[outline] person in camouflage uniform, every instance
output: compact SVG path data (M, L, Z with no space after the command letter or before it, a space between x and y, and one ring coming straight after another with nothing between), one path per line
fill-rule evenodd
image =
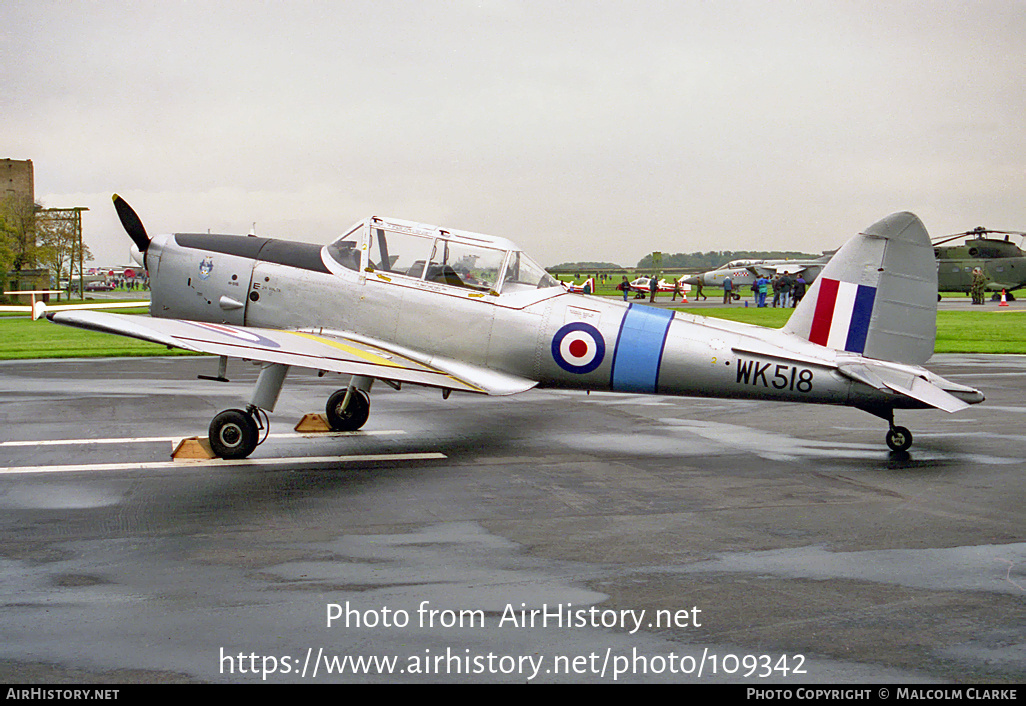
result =
M972 304L984 305L984 295L986 282L986 278L981 268L977 267L973 269L971 286Z

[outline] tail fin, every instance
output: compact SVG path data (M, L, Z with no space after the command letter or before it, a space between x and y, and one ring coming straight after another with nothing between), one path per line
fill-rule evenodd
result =
M861 354L874 359L915 364L924 363L934 352L936 324L937 273L933 250L927 231L916 215L901 211L884 218L847 242L829 260L783 330L824 346Z

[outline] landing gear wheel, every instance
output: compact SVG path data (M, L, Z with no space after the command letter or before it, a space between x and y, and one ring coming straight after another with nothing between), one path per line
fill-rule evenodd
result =
M332 394L329 398L326 407L326 416L329 426L336 431L354 431L360 429L366 422L369 416L369 396L361 390L353 389L346 407L342 407L349 389L341 389Z
M259 432L257 423L251 414L239 409L228 409L215 416L211 422L209 429L208 436L212 450L218 457L226 459L239 459L248 457L258 445L259 439Z
M907 428L900 426L894 426L886 433L886 443L892 450L900 452L905 451L912 445L913 438L911 433Z

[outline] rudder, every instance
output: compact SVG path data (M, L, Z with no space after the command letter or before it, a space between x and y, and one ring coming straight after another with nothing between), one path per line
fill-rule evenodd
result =
M937 273L933 250L927 231L918 217L909 212L899 212L882 219L843 245L824 268L798 306L783 330L817 344L862 355L875 359L914 364L922 364L933 355L936 335Z

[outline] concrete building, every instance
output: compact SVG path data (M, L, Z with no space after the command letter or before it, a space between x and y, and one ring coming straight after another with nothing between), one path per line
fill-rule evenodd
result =
M35 219L34 168L31 160L1 159L0 164L0 207L4 210L9 226L14 225L17 240L21 243L15 247L23 252L33 250L35 241ZM48 270L27 268L16 258L13 272L7 273L0 271L0 280L3 286L0 291L30 289L49 288Z
M2 181L3 197L13 197L26 203L30 207L35 204L34 191L34 177L33 164L31 160L24 160L2 159L0 163L0 177Z

